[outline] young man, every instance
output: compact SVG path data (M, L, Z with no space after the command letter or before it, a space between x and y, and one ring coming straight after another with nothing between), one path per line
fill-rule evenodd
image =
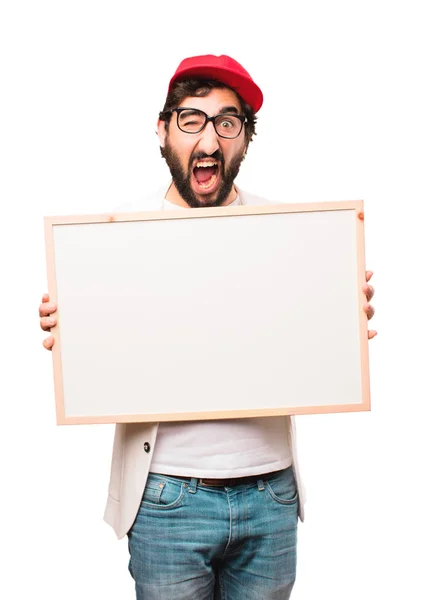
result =
M130 571L135 581L137 599L198 600L227 599L288 600L295 581L296 565L297 521L303 518L303 496L297 467L294 424L290 417L259 418L152 424L120 424L116 428L109 493L105 518L120 538L127 534L129 539ZM187 209L197 207L268 203L263 199L244 193L233 184L255 131L256 114L262 104L262 93L245 69L231 57L206 55L183 60L171 80L165 105L159 116L158 129L161 151L173 176L170 186L146 204L129 207L133 209ZM45 294L40 310L42 329L48 330L57 322L51 315L56 309ZM367 283L363 289L369 303L375 291ZM369 319L373 316L373 308L367 303L365 309ZM52 348L53 337L44 340L45 348Z

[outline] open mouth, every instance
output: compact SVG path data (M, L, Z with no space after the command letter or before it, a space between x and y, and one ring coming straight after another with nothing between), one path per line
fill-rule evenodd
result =
M193 176L198 188L203 191L211 191L214 187L217 181L219 173L219 163L215 161L198 161L193 169Z

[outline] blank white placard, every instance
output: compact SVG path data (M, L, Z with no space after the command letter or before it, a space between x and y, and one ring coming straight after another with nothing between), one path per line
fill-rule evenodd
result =
M280 205L139 213L46 219L50 295L58 302L58 325L53 353L58 423L87 423L224 418L369 409L369 391L366 318L362 310L364 265L362 202L307 205Z

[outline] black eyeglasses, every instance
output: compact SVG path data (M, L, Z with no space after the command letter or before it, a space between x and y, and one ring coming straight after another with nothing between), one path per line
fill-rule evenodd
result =
M210 117L204 112L198 109L184 107L180 108L175 108L165 112L170 113L177 112L177 125L179 129L185 133L192 134L200 133L206 126L209 121L211 121L218 136L227 139L233 139L238 137L242 130L243 126L247 119L244 115L229 114L220 114Z

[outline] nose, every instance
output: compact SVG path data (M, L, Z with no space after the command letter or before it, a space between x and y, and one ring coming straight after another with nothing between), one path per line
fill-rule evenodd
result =
M198 143L198 150L202 151L208 155L212 155L215 151L219 149L219 145L218 136L215 130L212 122L208 122L204 129L200 134L200 139Z

